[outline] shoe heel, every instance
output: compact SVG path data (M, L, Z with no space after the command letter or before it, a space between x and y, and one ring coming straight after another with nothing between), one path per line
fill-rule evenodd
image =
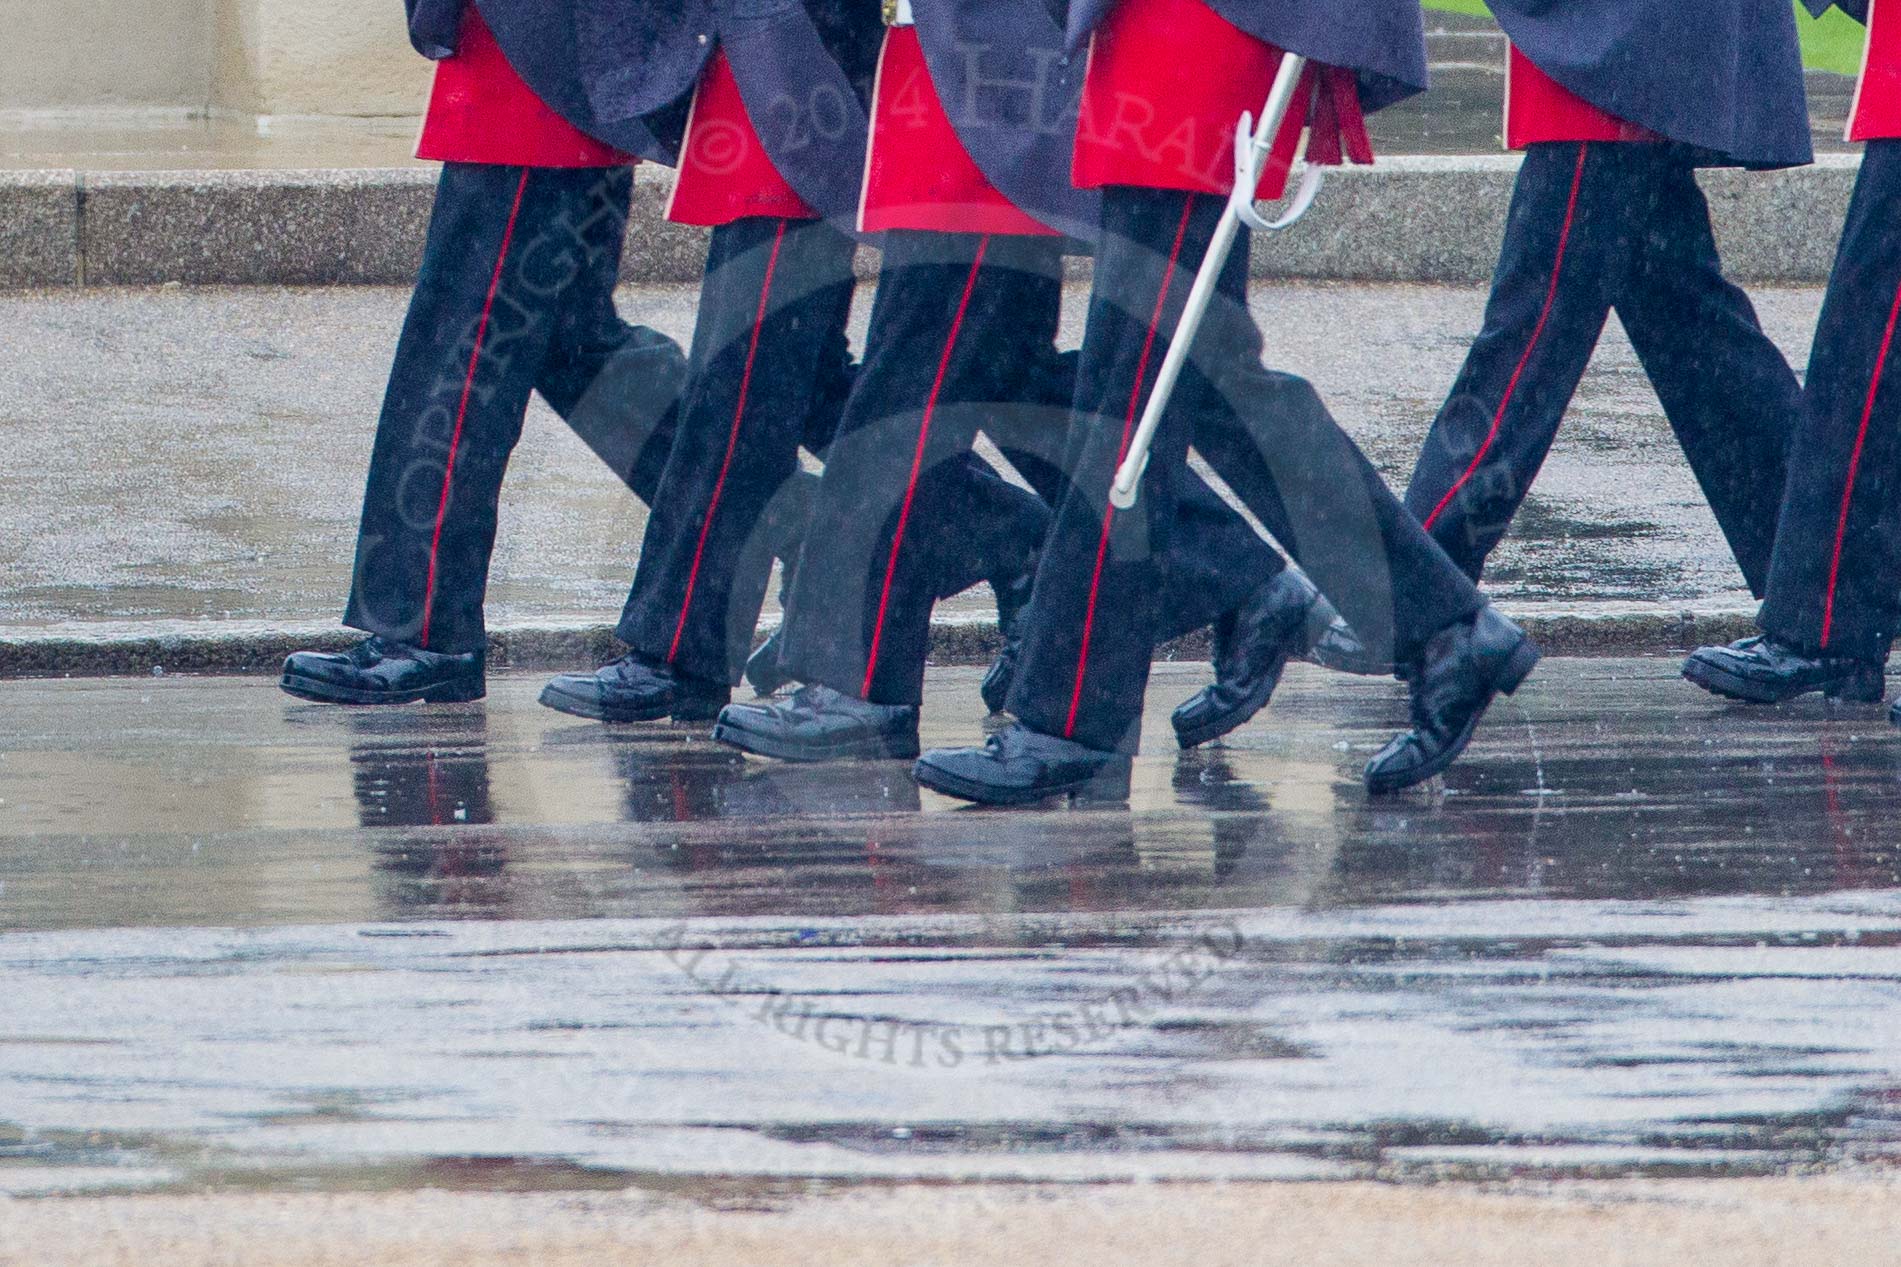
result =
M1881 703L1886 697L1885 666L1868 664L1859 666L1848 676L1824 689L1825 696L1830 699L1856 703Z
M1541 659L1541 652L1528 635L1521 640L1508 661L1498 681L1498 690L1508 696L1513 695Z
M431 704L462 703L479 701L486 696L485 678L480 677L467 681L448 683L423 693L422 698L423 702Z

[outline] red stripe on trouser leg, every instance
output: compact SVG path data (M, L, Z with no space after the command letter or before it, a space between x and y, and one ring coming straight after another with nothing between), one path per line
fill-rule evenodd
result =
M1426 517L1422 525L1430 532L1448 506L1479 469L1501 430L1502 422L1529 361L1540 341L1558 294L1562 270L1573 225L1589 146L1580 143L1577 164L1552 269L1547 296L1528 345L1517 363L1486 437L1469 466Z
M875 675L883 630L900 550L921 472L934 413L980 272L990 239L986 234L978 243L963 292L944 346L937 372L922 415L913 463L889 555L877 614L867 657L867 667L860 696L869 699Z
M524 167L504 231L492 277L476 332L447 457L430 551L419 643L425 649L428 645L436 587L440 544L451 496L453 474L482 350L532 169Z
M699 533L680 612L667 657L669 665L676 659L684 634L701 564L713 521L721 500L735 452L749 396L749 390L768 307L770 292L788 223L780 220L768 260L740 384L737 403L721 468Z
M1842 496L1829 571L1820 636L1821 649L1826 650L1831 637L1833 609L1852 498L1868 431L1877 399L1882 375L1893 344L1898 319L1901 319L1901 288L1898 288L1888 319L1872 375L1848 469L1846 485Z
M1127 455L1143 394L1147 372L1172 283L1180 258L1194 204L1193 197L1187 199L1165 270L1138 364L1115 466L1118 470ZM1099 591L1116 511L1112 504L1106 504L1082 633L1073 692L1064 730L1064 738L1073 738L1082 697Z

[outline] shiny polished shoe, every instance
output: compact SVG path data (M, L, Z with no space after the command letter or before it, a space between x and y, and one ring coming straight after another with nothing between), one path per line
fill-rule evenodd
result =
M1193 748L1212 741L1246 723L1267 704L1289 660L1306 646L1307 615L1320 596L1310 580L1290 567L1260 586L1241 608L1228 614L1217 624L1214 635L1214 665L1217 679L1173 711L1172 722L1181 748Z
M710 682L676 673L664 666L654 665L630 653L590 674L568 674L555 677L544 688L538 700L543 706L569 715L613 723L653 721L668 718L680 721L706 721L715 718L730 698L730 689L723 683Z
M1441 630L1427 643L1418 669L1410 681L1413 729L1393 739L1365 767L1364 778L1370 794L1390 793L1425 781L1447 769L1466 747L1480 719L1498 693L1513 694L1539 660L1537 647L1523 631L1488 604L1476 617Z
M858 759L914 759L919 753L918 727L919 709L915 706L887 706L863 701L824 686L807 684L785 700L762 704L734 704L721 709L711 737L716 741L755 755L797 762L813 762Z
M1886 695L1885 664L1881 661L1811 655L1767 636L1754 636L1723 646L1706 646L1695 651L1686 659L1681 672L1687 680L1719 696L1754 703L1777 703L1817 690L1832 698L1868 703L1880 702Z
M914 766L914 776L922 786L952 797L987 805L1010 806L1029 804L1059 796L1108 801L1127 801L1133 760L1128 755L1089 748L1075 742L1041 734L1018 722L991 735L982 746L931 750Z
M279 687L285 692L304 700L355 705L470 702L485 697L485 655L481 650L459 654L438 653L373 636L340 653L302 651L291 654L285 661Z
M1021 652L1027 610L1033 589L1036 569L1033 561L1029 568L1015 580L1001 586L995 586L999 629L1002 645L980 686L981 699L992 714L1002 713L1013 685Z
M794 680L783 664L781 655L782 643L782 628L771 633L748 658L744 667L744 677L754 690L758 698L770 698Z
M1396 671L1390 658L1374 654L1355 631L1325 597L1321 596L1309 611L1307 623L1307 647L1301 658L1325 668L1360 676L1388 676Z

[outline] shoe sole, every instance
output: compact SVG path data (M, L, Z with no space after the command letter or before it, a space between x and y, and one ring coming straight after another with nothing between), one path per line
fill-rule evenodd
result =
M1285 656L1278 667L1269 675L1268 680L1240 705L1194 729L1185 731L1179 724L1175 724L1178 746L1184 750L1190 750L1225 736L1253 719L1269 703L1284 673L1287 660Z
M1860 673L1852 673L1836 683L1806 686L1798 690L1780 691L1709 662L1691 657L1683 664L1682 677L1714 695L1747 703L1770 705L1782 703L1805 694L1820 692L1827 698L1859 703L1881 703L1885 698L1885 679L1879 687L1870 686Z
M878 736L820 748L802 744L788 744L725 722L716 722L711 736L714 741L750 754L796 763L819 763L848 760L915 760L922 752L917 736Z
M1002 789L962 777L921 762L914 767L913 776L921 786L945 795L975 803L1004 807L1026 806L1061 797L1084 801L1115 803L1127 802L1130 793L1128 772L1124 772L1119 776L1099 772L1087 778L1044 789Z
M1499 694L1513 696L1541 658L1541 654L1528 637L1518 644L1495 683L1491 695L1480 708L1476 709L1452 744L1434 759L1402 776L1383 778L1370 774L1364 779L1370 795L1390 794L1423 783L1444 772L1463 754L1479 724Z
M551 682L539 695L538 702L543 706L564 714L612 724L622 724L663 720L671 715L673 707L671 701L657 707L633 709L609 707L594 699L560 690Z
M628 724L666 720L685 722L702 722L714 720L725 703L714 706L682 705L678 700L658 707L635 708L610 708L595 699L562 691L551 683L543 689L537 700L541 705L564 714L611 724Z
M363 706L400 705L419 703L437 704L474 702L485 698L485 682L471 685L454 685L419 691L391 692L364 691L286 672L279 681L280 689L293 697L311 702Z

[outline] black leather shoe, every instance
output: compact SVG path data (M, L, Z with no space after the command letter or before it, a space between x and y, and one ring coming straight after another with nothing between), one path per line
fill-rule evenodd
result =
M919 753L918 727L919 709L915 706L886 706L863 701L824 686L807 684L788 699L772 703L729 705L720 711L712 736L714 740L756 755L798 762L885 758L914 759Z
M1203 745L1243 725L1265 706L1280 681L1286 662L1305 647L1307 615L1320 596L1310 580L1290 567L1260 586L1241 608L1223 617L1213 632L1216 680L1173 711L1172 721L1180 746L1185 749Z
M565 714L613 723L652 721L670 717L680 721L705 721L713 719L730 698L730 689L723 683L710 682L678 674L663 666L653 665L630 653L592 673L559 675L548 683L539 697L540 704Z
M1389 793L1420 783L1444 771L1463 752L1485 711L1498 693L1513 694L1537 663L1540 652L1525 633L1488 604L1472 621L1458 623L1439 632L1427 643L1419 667L1410 682L1413 729L1389 742L1365 767L1365 783L1372 794Z
M1365 645L1357 633L1322 595L1309 612L1307 624L1307 647L1303 657L1313 663L1336 671L1363 676L1388 676L1396 671L1390 658L1376 655Z
M1681 671L1686 679L1710 692L1728 698L1757 703L1777 703L1817 690L1832 698L1871 703L1885 699L1885 664L1880 661L1810 655L1767 636L1754 636L1723 646L1707 646L1694 651L1686 660Z
M1063 795L1092 800L1123 801L1128 799L1132 759L1124 754L1095 750L1074 742L1038 733L1018 721L991 735L981 747L935 749L921 757L913 771L920 785L946 795L983 804L1008 806L1028 804Z
M1033 560L1028 569L1013 581L1000 585L993 584L996 594L999 630L1003 644L980 685L981 698L992 715L1003 712L1013 683L1020 658L1027 610L1033 589L1036 568Z
M485 697L485 656L483 651L455 654L433 652L372 636L343 653L299 651L287 657L280 682L281 689L298 698L320 702L360 705L469 702Z
M775 695L785 686L794 680L784 667L781 658L781 629L773 632L748 658L744 667L744 676L759 698L767 698Z

